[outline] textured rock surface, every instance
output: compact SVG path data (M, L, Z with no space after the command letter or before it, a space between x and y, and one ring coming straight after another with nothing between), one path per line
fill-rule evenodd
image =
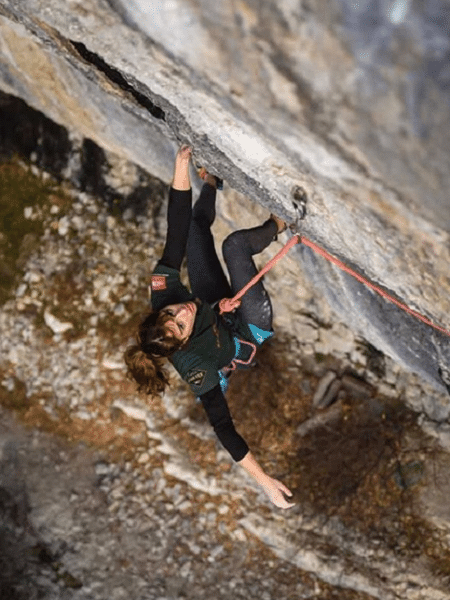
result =
M58 122L138 164L167 182L176 139L193 143L198 160L224 177L233 188L289 219L295 216L292 202L307 198L307 214L301 230L409 304L447 328L450 309L450 280L448 276L450 216L448 199L450 150L447 132L450 108L448 87L449 9L445 1L330 2L251 1L229 2L187 1L160 2L105 0L62 3L58 0L5 0L0 8L1 43L0 86L5 91L19 96ZM336 312L380 349L440 387L449 382L449 339L406 317L302 249L303 262Z

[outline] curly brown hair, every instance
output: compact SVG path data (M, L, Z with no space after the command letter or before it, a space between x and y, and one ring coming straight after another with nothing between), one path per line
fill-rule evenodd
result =
M169 378L164 366L167 359L184 345L185 341L179 340L169 333L164 324L172 317L163 311L151 311L139 325L136 337L136 343L125 350L124 359L128 369L127 375L138 384L138 391L153 396L162 394L169 383Z

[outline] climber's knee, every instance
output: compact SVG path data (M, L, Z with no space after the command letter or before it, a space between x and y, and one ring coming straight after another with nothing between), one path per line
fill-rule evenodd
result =
M240 254L246 245L246 239L244 231L235 231L228 236L224 241L222 245L222 251L224 258L226 262L234 256L238 251Z

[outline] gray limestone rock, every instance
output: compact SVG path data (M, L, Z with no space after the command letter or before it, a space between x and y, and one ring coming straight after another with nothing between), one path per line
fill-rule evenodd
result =
M166 182L170 180L172 160L179 141L193 144L196 160L225 179L231 187L290 221L295 219L300 202L307 210L301 225L302 232L408 305L447 328L450 304L449 251L450 213L448 195L450 173L448 60L450 49L448 3L441 0L390 2L313 1L302 3L244 0L238 3L185 0L170 3L114 0L63 3L59 0L4 0L0 9L0 89L21 98L76 135L94 140L100 147L125 157ZM300 267L306 269L335 312L380 350L445 391L448 387L449 338L407 315L303 249L298 252Z

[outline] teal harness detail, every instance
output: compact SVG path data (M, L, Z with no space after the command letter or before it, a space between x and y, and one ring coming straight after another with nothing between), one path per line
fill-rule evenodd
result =
M231 373L237 368L241 368L250 367L256 352L256 345L251 342L241 339L234 335L234 340L236 351L234 357L229 365L219 370L220 386L223 393L225 393L228 388L228 379ZM252 324L249 324L249 328L254 339L258 346L262 345L266 340L273 336L273 331L266 331Z

